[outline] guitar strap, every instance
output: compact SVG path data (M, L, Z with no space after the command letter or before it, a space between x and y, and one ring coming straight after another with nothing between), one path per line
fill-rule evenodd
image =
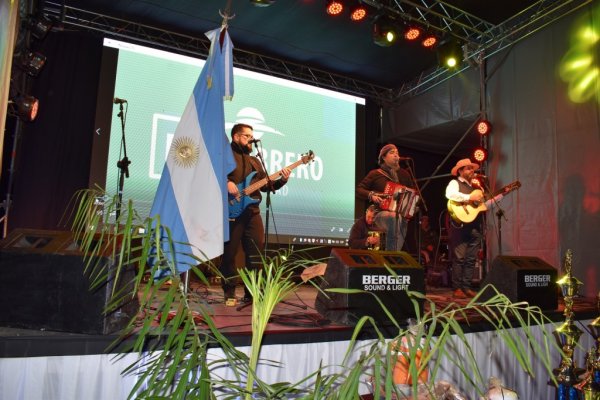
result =
M258 172L262 170L262 168L258 160L256 157L250 156L249 159L251 164L254 169L254 170Z

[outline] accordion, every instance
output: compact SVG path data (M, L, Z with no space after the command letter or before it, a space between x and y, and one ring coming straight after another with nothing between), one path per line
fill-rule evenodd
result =
M383 193L384 200L380 203L379 207L383 210L387 211L396 212L404 218L412 218L415 212L419 197L416 190L412 189L400 184L392 182L388 182Z

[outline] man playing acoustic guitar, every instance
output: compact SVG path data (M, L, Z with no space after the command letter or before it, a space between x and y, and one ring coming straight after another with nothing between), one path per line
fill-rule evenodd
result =
M445 194L448 201L449 216L447 225L449 244L449 250L452 261L452 277L453 297L463 299L476 296L476 292L471 288L474 268L483 237L481 230L482 214L478 214L480 210L486 210L491 202L499 201L503 198L503 194L499 194L495 197L484 202L483 192L473 182L475 171L479 168L478 164L472 163L469 158L459 160L450 173L457 177L448 183ZM506 193L512 189L508 187L502 190ZM459 218L464 215L464 219Z

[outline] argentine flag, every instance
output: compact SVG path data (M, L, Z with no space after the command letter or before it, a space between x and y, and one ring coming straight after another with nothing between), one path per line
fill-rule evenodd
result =
M225 26L205 33L211 42L210 52L190 99L176 128L150 213L150 218L159 215L161 224L169 228L175 245L175 264L178 272L184 272L199 263L186 254L192 254L203 260L215 258L223 253L223 242L229 240L227 189L227 174L235 168L235 162L225 130L224 99L231 99L233 94L233 81L232 44ZM167 257L172 257L166 242L162 249L168 252Z

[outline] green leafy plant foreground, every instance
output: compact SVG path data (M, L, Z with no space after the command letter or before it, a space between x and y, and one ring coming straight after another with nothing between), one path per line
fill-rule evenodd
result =
M475 316L488 323L525 373L533 376L535 363L540 363L547 374L543 379L553 379L551 357L561 351L550 333L542 330L541 338L534 333L535 328L550 323L539 308L523 303L512 303L500 293L485 301L475 298L465 306L450 304L440 310L421 293L409 292L417 317L410 327L395 318L378 299L397 334L390 339L371 317L362 317L357 322L343 363L336 373L325 373L328 366L323 365L298 382L267 383L255 373L261 363L287 368L276 360L261 360L260 353L265 329L275 307L301 285L290 278L301 269L316 262L302 253L287 249L262 255L263 269L256 271L240 269L240 277L253 295L251 352L249 356L238 350L214 324L210 305L202 303L190 304L185 283L176 271L171 252L163 252L164 247L174 249L169 227L161 225L159 216L141 220L130 201L119 207L119 220L112 220L118 205L118 198L108 198L101 190L82 190L76 196L72 228L76 240L86 256L85 273L91 278L93 289L106 283L109 275L112 295L105 312L114 312L127 297L138 297L139 313L132 318L108 351L117 351L118 357L130 352L138 352L139 358L122 373L137 375L136 385L132 388L129 398L168 399L249 399L253 396L268 399L357 399L360 383L372 382L374 392L387 399L404 398L404 387L394 386L392 373L399 356L406 360L412 384L412 395L416 400L420 374L426 369L429 377L424 389L431 394L443 362L447 361L481 394L487 377L483 377L463 326ZM218 275L217 270L210 260L198 259L189 271L208 286L208 280L199 265ZM210 347L219 347L223 353L222 359L213 360L207 355ZM236 379L225 380L215 371L229 369ZM326 291L351 294L364 292L358 290L339 288ZM393 344L411 336L401 353ZM99 256L109 256L113 262L108 266L97 261ZM368 341L358 340L367 328L374 338ZM357 361L350 361L355 354L361 354ZM169 279L168 289L159 291ZM130 290L123 292L124 282ZM129 268L134 274L124 274Z

